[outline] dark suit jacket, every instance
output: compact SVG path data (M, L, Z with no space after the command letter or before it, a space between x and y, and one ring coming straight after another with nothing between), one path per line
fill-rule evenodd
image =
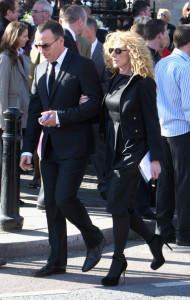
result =
M99 114L102 98L102 92L99 78L94 65L92 61L90 60L75 54L68 50L61 67L61 69L55 82L50 99L49 98L46 85L46 78L47 62L42 63L36 67L34 80L32 88L32 94L29 107L27 127L23 147L23 151L33 153L37 145L42 128L43 128L44 136L42 142L42 159L43 159L45 147L47 142L48 136L50 136L54 151L59 159L83 157L94 152L94 144L91 121L93 117ZM60 123L60 127L43 127L37 123L42 111L46 111L48 110L57 110ZM81 94L88 95L89 101L79 106L79 101Z
M160 128L157 109L156 102L156 84L154 80L148 77L144 78L139 75L133 75L128 82L121 96L120 101L120 119L122 135L125 140L134 139L139 139L146 138L149 150L150 150L150 157L151 161L158 160L160 161L162 158L162 146ZM105 115L102 107L101 119L100 124L100 130L101 132L105 131ZM103 105L104 107L104 103L106 96L104 98Z
M76 45L76 42L74 40L72 34L68 31L70 30L65 29L64 32L64 46L72 51L73 53L78 54L79 54L79 51Z
M2 16L0 16L0 42L1 40L1 39L7 26L7 25L11 22Z
M108 84L108 75L105 69L105 66L103 56L103 44L98 41L98 42L94 50L92 57L92 59L94 63L98 73L101 83L104 94L105 93L107 92Z

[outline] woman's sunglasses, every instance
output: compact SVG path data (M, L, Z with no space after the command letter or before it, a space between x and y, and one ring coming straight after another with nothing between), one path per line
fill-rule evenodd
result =
M111 53L112 55L113 50L115 53L116 54L120 55L122 52L123 51L128 51L126 49L124 50L125 49L115 48L109 48L108 50L110 55Z

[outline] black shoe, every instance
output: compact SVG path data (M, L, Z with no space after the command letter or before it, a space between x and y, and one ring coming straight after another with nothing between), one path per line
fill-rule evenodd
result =
M86 258L82 268L83 273L84 272L86 272L90 270L100 261L102 253L102 251L105 245L106 241L104 238L103 238L100 244L94 248L92 249L88 249L87 252Z
M0 266L6 265L6 259L0 258Z
M176 241L176 245L179 246L190 246L190 241L188 242L189 241L185 241L178 239Z
M150 219L148 220L155 219L156 219L156 215L153 211L152 213L152 210L148 210L148 211L142 214L142 218L145 219Z
M165 259L162 253L162 248L164 244L167 245L170 250L172 250L172 248L165 242L163 238L159 235L154 234L153 238L148 242L149 247L151 252L153 256L153 261L152 259L151 267L153 270L157 270L159 268L165 263Z
M25 204L25 202L21 200L20 201L20 206L24 206Z
M36 205L37 209L41 210L45 210L45 205L41 204L38 204L37 202L37 207Z
M110 269L111 272L114 273L114 277L108 275L101 280L102 284L102 285L107 286L114 286L118 285L121 274L123 273L124 283L125 281L125 273L127 266L127 262L124 255L121 257L116 257L114 254L112 258L113 258L112 263Z
M36 271L31 274L35 277L43 277L55 274L65 273L66 271L66 267L64 266L56 266L51 263L47 263L47 264L37 271Z

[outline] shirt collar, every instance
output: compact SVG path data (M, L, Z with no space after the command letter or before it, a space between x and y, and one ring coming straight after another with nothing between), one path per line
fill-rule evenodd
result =
M175 48L172 53L173 54L178 55L184 58L186 61L190 61L190 58L188 54L184 51L180 49L176 48Z
M61 66L64 59L68 50L68 48L65 48L61 55L59 56L57 60L56 60L59 65Z
M22 48L18 48L20 49L17 49L17 56L23 55L24 51Z
M67 27L67 24L65 27L71 34L74 40L75 42L76 40L76 36L74 32L71 28Z
M98 42L97 37L96 40L92 43L91 48L91 56L92 56Z

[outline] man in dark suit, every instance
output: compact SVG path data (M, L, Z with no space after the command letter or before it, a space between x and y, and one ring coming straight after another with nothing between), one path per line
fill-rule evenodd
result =
M67 48L71 49L73 53L79 54L79 48L77 40L77 37L82 34L83 30L86 25L87 16L86 13L83 8L77 5L71 5L64 10L63 8L60 9L59 20L60 24L62 25L64 29L64 33L65 45Z
M19 3L15 0L0 0L0 41L8 24L13 21L18 21L18 17L20 16L20 8Z
M88 215L86 210L77 197L77 193L82 180L89 156L93 152L94 144L91 123L91 119L98 114L100 107L102 95L101 88L98 75L93 64L90 60L74 54L64 46L64 34L62 26L58 23L52 20L48 20L38 26L35 39L35 43L39 50L44 56L47 62L42 63L36 67L28 116L28 120L25 138L23 144L23 150L20 165L23 170L28 170L31 166L31 155L36 147L40 136L42 125L44 134L42 142L41 163L41 167L45 196L45 204L49 234L49 241L51 248L51 252L46 265L40 270L35 272L33 276L43 276L66 271L67 254L65 245L66 227L66 218L80 230L87 248L87 256L81 271L86 272L92 268L97 264L101 257L102 250L105 244L105 240L99 229L93 225ZM90 100L86 103L80 105L79 100L82 93L88 95ZM43 120L39 119L42 114Z
M98 29L96 20L92 17L88 16L86 24L86 26L83 31L82 35L87 38L92 42L91 53L91 57L94 63L99 76L104 94L107 92L109 80L108 79L108 75L106 71L104 62L103 53L103 44L99 42L96 36L97 30ZM93 124L93 129L95 137L95 152L91 157L93 166L97 176L98 180L98 188L99 192L103 199L106 199L105 173L104 169L105 161L105 146L101 140L100 141L99 130L99 125L97 124Z

